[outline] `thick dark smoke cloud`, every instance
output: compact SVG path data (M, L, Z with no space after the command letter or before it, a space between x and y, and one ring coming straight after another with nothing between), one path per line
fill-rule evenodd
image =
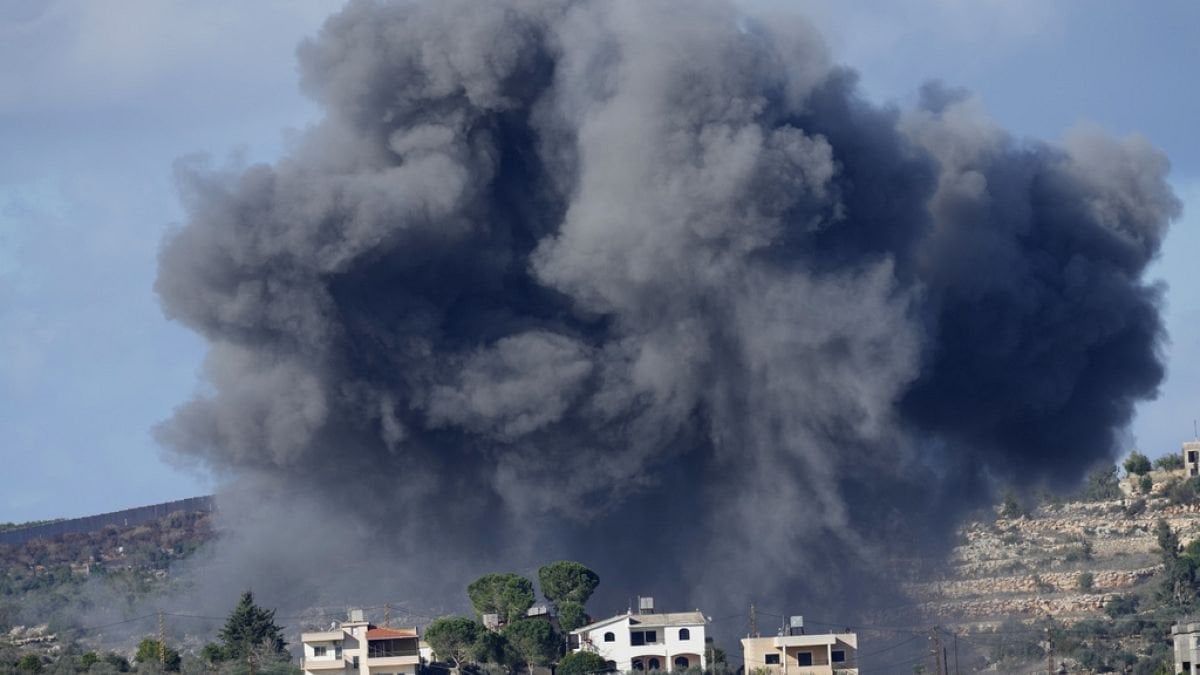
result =
M1017 141L991 123L970 96L931 84L913 112L873 105L859 96L853 72L833 66L818 35L801 22L749 16L723 2L439 2L352 2L299 50L304 84L327 113L279 163L224 170L188 163L179 169L189 221L163 248L157 288L167 313L208 338L207 392L179 408L158 434L176 453L199 458L244 489L222 516L236 521L239 555L262 576L302 577L318 596L350 561L375 560L395 574L388 596L461 588L475 571L577 556L599 569L610 601L655 592L683 606L738 607L752 597L863 606L887 555L908 554L1007 479L1069 481L1115 452L1115 436L1162 379L1160 289L1142 278L1179 206L1165 182L1167 160L1143 140L1081 130L1061 144Z

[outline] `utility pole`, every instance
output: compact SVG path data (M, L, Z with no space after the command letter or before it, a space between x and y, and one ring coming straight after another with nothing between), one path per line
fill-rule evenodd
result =
M1055 671L1054 652L1053 647L1053 640L1050 626L1047 626L1046 631L1048 667L1048 675L1054 675Z
M384 627L390 627L390 603L385 603L384 610Z
M959 670L959 660L958 649L957 630L953 631L954 657L954 671L955 675L960 675Z
M750 633L752 637L759 637L757 629L756 620L756 616L755 607L753 603L751 603L750 608Z
M946 675L944 668L943 650L941 644L939 630L936 626L931 631L932 649L935 660L935 675Z
M162 609L158 609L158 616L159 638L159 650L160 673L165 673L165 627Z

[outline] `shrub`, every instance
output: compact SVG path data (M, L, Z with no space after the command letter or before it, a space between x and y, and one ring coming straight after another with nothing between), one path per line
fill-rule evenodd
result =
M1146 500L1142 498L1137 498L1129 503L1124 510L1125 517L1130 518L1135 517L1144 511L1146 506Z
M1150 494L1153 488L1153 479L1148 475L1143 475L1138 484L1141 494Z
M1134 450L1125 461L1124 466L1127 473L1131 475L1147 475L1151 469L1151 462L1145 455Z
M1153 464L1154 468L1162 470L1177 470L1184 468L1184 461L1181 455L1175 454L1168 454L1155 459Z
M1094 586L1094 575L1089 572L1085 572L1078 575L1077 580L1077 589L1083 592L1090 592Z

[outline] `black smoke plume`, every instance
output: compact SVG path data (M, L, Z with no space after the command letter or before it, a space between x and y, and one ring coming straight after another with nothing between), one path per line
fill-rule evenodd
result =
M636 593L656 593L677 606L720 611L769 595L776 602L866 606L890 574L886 561L936 540L999 481L1071 482L1094 462L1114 457L1116 436L1162 379L1160 289L1142 278L1180 206L1166 184L1167 160L1144 140L1081 130L1059 144L1015 140L988 120L970 96L930 84L915 111L876 106L857 93L854 73L832 64L819 37L803 22L751 16L725 2L353 1L299 50L304 86L326 113L278 163L217 171L191 162L179 169L189 221L164 245L157 288L166 311L207 338L206 390L158 429L164 444L232 479L222 514L235 525L227 540L230 602L245 579L281 579L277 596L391 598L459 591L476 572L574 556L598 568L611 610Z

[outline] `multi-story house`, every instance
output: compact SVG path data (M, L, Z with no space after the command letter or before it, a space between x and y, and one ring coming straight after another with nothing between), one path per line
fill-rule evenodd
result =
M416 675L421 664L421 646L417 628L398 628L378 627L364 620L361 610L351 610L349 621L343 622L326 631L303 633L301 637L303 651L302 666L305 675Z
M748 637L741 640L746 674L765 675L858 675L857 654L857 634L851 633L803 634L803 630L793 621L794 628L788 634L769 637Z
M575 651L592 651L605 659L611 671L667 671L694 667L705 668L708 662L706 650L706 617L700 612L654 613L652 598L641 598L639 613L630 612L592 623L571 632L571 643Z

